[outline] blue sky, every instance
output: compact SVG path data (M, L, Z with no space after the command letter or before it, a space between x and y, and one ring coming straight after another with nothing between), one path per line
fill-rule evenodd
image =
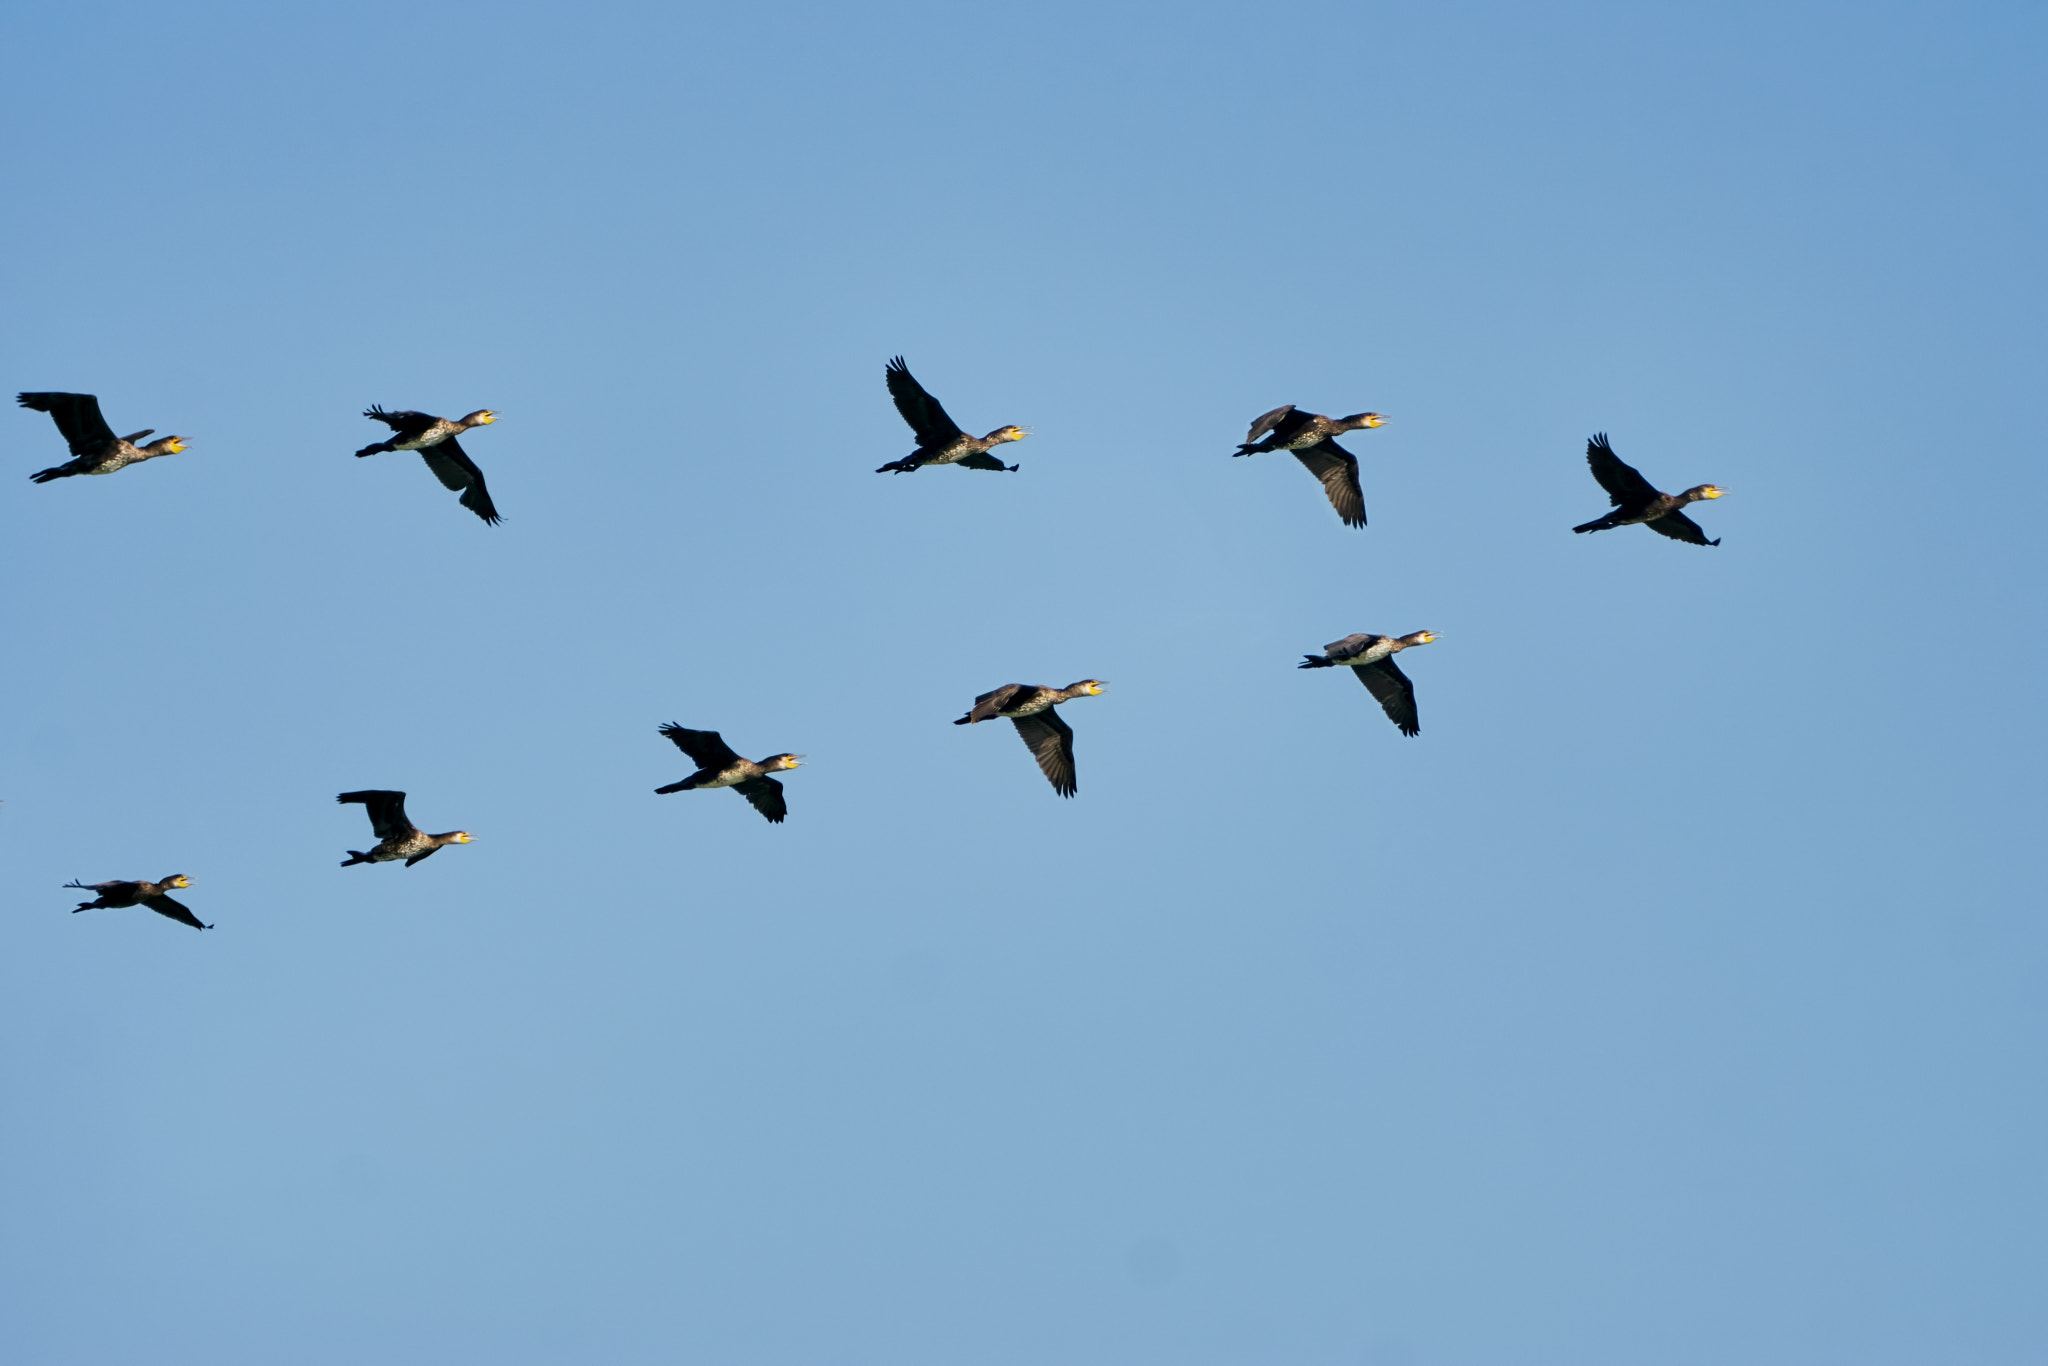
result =
M921 1363L1386 1366L2037 1363L2048 1345L2042 1302L2040 795L2043 17L2025 5L882 5L846 7L83 5L15 11L0 28L12 193L0 207L8 388L98 392L116 429L182 433L189 451L106 479L26 482L63 452L42 416L7 408L6 593L13 703L4 736L6 1168L0 1340L19 1363ZM1250 417L1282 403L1391 418L1358 438L1371 527L1346 532L1292 460L1228 458ZM870 473L910 448L880 378L898 352L968 428L1031 425L1019 475ZM507 522L485 529L407 455L357 461L367 404L504 415L470 440ZM946 724L988 687L1093 676L1111 691L1071 705L1082 792L1058 801L1004 728ZM1636 530L1572 537L1605 503L1582 461L1596 429L1664 488L1721 483L1704 552ZM656 725L717 728L744 753L806 752L778 828L728 794L651 795L687 769ZM1442 634L1410 657L1424 732L1403 740L1350 680L1291 666L1353 630ZM400 787L420 824L479 837L413 869L336 867L367 830L335 792ZM133 910L70 916L62 882L181 872L209 935Z

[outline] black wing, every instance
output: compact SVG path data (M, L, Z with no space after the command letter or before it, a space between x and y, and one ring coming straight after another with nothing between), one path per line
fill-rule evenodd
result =
M1005 472L1013 470L1014 466L1005 464L1001 460L986 452L976 452L951 463L970 469Z
M1357 633L1326 645L1325 649L1327 657L1335 664L1344 664L1348 657L1359 654L1386 640L1386 636L1370 633Z
M1035 757L1041 770L1058 793L1065 797L1073 797L1077 790L1076 770L1073 749L1073 732L1054 710L1048 709L1028 717L1012 718L1018 733Z
M143 898L143 904L157 913L197 929L205 930L210 927L199 921L189 908L167 895Z
M782 823L786 817L787 809L783 785L774 778L763 776L750 779L733 785L733 790L742 795L771 823Z
M412 410L389 412L373 404L363 415L383 423L401 435L411 436L423 431L439 420L435 416Z
M1419 734L1419 722L1412 682L1398 667L1392 659L1384 659L1371 665L1353 666L1353 671L1404 735L1413 736Z
M998 716L1027 685L1009 684L978 696L967 714L954 723L967 724L979 722Z
M1705 535L1703 529L1681 511L1673 510L1663 516L1643 523L1652 530L1672 539L1697 545L1714 546L1720 544L1720 538L1708 539Z
M908 370L903 358L899 356L889 361L885 373L887 386L899 412L915 434L921 448L944 445L964 434L963 430L949 417L941 405L914 378Z
M724 769L739 761L739 757L722 739L718 732L693 730L671 723L659 728L661 734L669 739L701 768Z
M1624 463L1613 451L1604 433L1599 433L1588 441L1587 458L1592 474L1608 494L1613 506L1638 506L1661 495L1636 469Z
M1296 412L1296 405L1288 404L1275 409L1255 419L1247 433L1246 444L1258 442L1262 436L1274 431L1287 416Z
M51 415L74 455L87 454L114 440L114 434L102 415L95 395L58 392L25 392L18 395L20 406Z
M452 436L419 451L425 462L445 488L461 493L460 504L476 513L488 524L496 525L501 519L490 498L481 470Z
M1326 439L1316 445L1294 453L1300 461L1323 485L1329 501L1345 524L1354 527L1364 527L1367 521L1358 475L1358 464L1355 457L1332 440Z
M339 794L336 800L341 803L359 803L365 805L374 833L380 841L402 836L415 830L404 809L405 792L378 789Z

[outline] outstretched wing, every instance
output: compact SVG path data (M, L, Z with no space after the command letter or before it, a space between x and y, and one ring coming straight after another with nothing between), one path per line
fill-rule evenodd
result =
M1027 685L1009 684L977 696L968 714L955 724L966 724L980 722L999 715Z
M496 525L501 519L490 498L481 470L452 436L419 451L425 462L445 488L461 493L460 503L483 519L488 524Z
M1314 446L1294 452L1298 459L1323 485L1329 501L1347 526L1364 527L1367 521L1358 474L1358 463L1355 457L1332 440L1326 439Z
M405 835L414 829L404 810L405 792L386 790L366 790L338 795L337 801L341 803L358 803L364 805L375 835L382 841Z
M364 411L364 416L385 424L395 432L406 435L413 435L433 425L438 419L431 415L412 410L386 411L376 404Z
M1344 664L1350 658L1362 653L1387 639L1385 636L1371 633L1357 633L1326 645L1325 652L1333 664Z
M1592 474L1609 495L1613 507L1637 505L1658 497L1659 493L1637 470L1623 462L1613 451L1604 432L1588 440L1587 458Z
M735 784L732 789L740 794L771 823L782 823L786 817L787 809L783 785L772 777L761 776Z
M917 382L908 370L903 358L899 356L888 362L885 372L887 386L899 412L915 434L920 447L944 445L965 433L948 415L938 401Z
M25 392L18 395L20 406L50 414L74 455L87 454L114 440L114 434L102 415L96 395L59 392Z
M1245 443L1255 443L1268 433L1274 431L1285 418L1296 411L1295 405L1289 404L1270 411L1255 419L1248 431Z
M1413 736L1419 734L1419 722L1412 682L1398 667L1392 659L1384 659L1371 665L1353 666L1353 671L1404 735Z
M963 457L952 463L966 468L989 471L1008 472L1013 468L987 452L977 452Z
M1663 516L1644 523L1649 528L1669 538L1696 545L1713 546L1720 544L1720 538L1708 539L1705 535L1703 529L1681 511L1673 510Z
M143 904L157 913L197 929L203 930L210 928L198 920L188 907L166 895L142 898Z
M1017 732L1034 755L1041 770L1059 794L1068 798L1076 794L1077 786L1072 730L1052 708L1031 716L1012 719Z
M718 732L693 730L672 723L659 727L661 734L669 739L701 768L725 768L739 761L739 757L722 739Z

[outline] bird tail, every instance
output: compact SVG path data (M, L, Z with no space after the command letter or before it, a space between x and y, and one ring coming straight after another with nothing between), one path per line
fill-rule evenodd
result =
M372 861L368 854L359 851L349 850L350 858L338 866L345 867L359 863L367 863Z
M388 453L392 449L388 443L376 443L354 452L358 458L380 453Z
M1581 534L1604 529L1608 529L1607 520L1605 517L1573 527L1574 533Z
M88 890L93 889L84 884L75 880L61 885L65 888L72 888Z
M952 724L959 725L964 725L971 724L974 718L971 712L955 720Z
M1311 669L1331 667L1335 667L1335 662L1325 656L1305 655L1303 664L1296 666L1301 669Z
M68 471L60 467L51 467L31 476L32 482L39 484L47 483L67 475Z
M913 472L921 466L914 456L909 456L900 460L891 462L877 468L875 472L891 472L898 473Z
M1267 448L1261 443L1242 443L1232 455L1237 456L1243 456L1256 453L1261 453Z
M664 795L687 790L692 790L692 780L686 779L679 782L661 787L654 790L657 795Z

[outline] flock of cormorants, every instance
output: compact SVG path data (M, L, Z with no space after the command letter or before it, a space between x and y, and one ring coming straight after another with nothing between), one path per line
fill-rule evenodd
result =
M1357 457L1334 440L1340 434L1380 427L1387 419L1370 411L1335 419L1284 405L1255 419L1235 456L1289 450L1322 485L1332 507L1348 527L1367 525ZM1066 702L1103 693L1103 681L1087 678L1063 688L1011 683L981 694L955 725L1009 719L1057 794L1071 798L1078 791L1072 730L1054 709ZM918 443L910 454L880 466L876 473L910 473L926 466L952 464L983 471L1016 472L989 451L1029 435L1026 428L1006 424L979 438L966 433L896 356L884 368L887 390ZM389 412L373 404L363 415L388 427L394 435L355 452L357 456L416 450L438 480L488 525L501 522L481 471L456 438L497 421L495 412L484 408L454 420L410 410ZM73 459L30 476L38 484L78 475L102 475L186 449L183 437L171 436L137 446L154 428L118 438L102 415L96 395L58 392L20 393L20 405L52 416ZM1603 432L1587 442L1587 465L1613 504L1609 513L1573 528L1579 534L1639 524L1672 539L1703 546L1719 546L1682 510L1691 503L1722 497L1721 488L1702 484L1675 495L1663 493L1615 454ZM804 756L781 752L755 762L741 757L716 733L670 723L659 728L697 767L686 779L654 789L657 794L731 787L773 824L788 815L784 788L772 775L797 768ZM1349 635L1304 658L1301 669L1350 667L1404 736L1420 734L1414 684L1393 660L1396 653L1437 639L1426 629L1397 637L1367 633ZM409 867L451 844L472 842L465 830L428 835L407 818L404 791L365 790L339 794L338 803L363 805L378 841L370 851L351 850L342 865L402 861ZM99 894L75 910L143 906L194 928L211 929L167 892L192 885L179 873L162 880L64 884Z

